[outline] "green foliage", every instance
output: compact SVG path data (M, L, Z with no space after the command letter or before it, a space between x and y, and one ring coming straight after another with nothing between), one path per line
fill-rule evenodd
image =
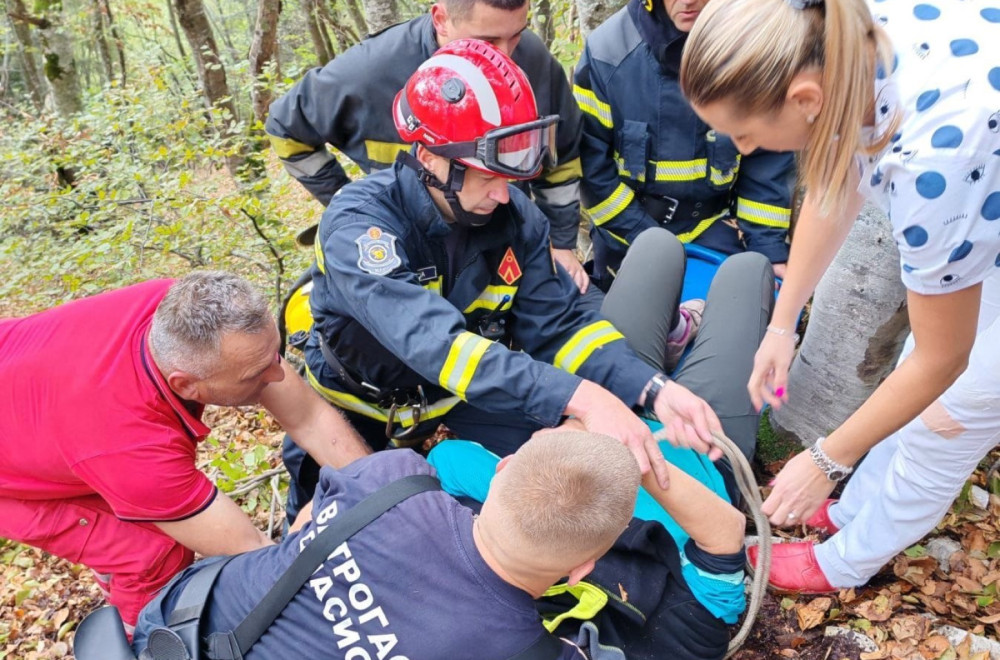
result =
M293 182L289 178L272 186L265 178L249 183L235 183L222 168L226 158L242 146L224 138L218 129L226 118L205 111L199 95L178 98L161 69L151 68L141 87L106 89L100 104L92 104L89 113L69 123L45 116L18 124L19 130L0 135L0 195L5 201L5 212L0 222L0 258L13 267L0 280L0 296L13 304L49 304L156 276L174 276L192 268L221 268L242 273L277 290L278 257L288 255L293 279L305 265L308 255L293 249L293 232L288 227L288 207L282 202Z
M761 414L758 430L756 460L765 466L776 461L785 459L803 449L797 443L781 437L773 428L770 422L770 407Z

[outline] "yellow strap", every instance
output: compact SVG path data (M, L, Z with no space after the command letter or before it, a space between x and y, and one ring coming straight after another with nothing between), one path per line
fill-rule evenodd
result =
M677 238L683 243L689 243L695 240L709 228L714 222L728 214L728 210L699 222L693 229L687 232L677 235Z
M284 138L269 134L268 138L276 154L282 159L286 159L304 153L318 152L319 148L288 138Z
M573 93L581 111L594 117L605 127L609 129L613 128L613 121L610 105L600 100L593 91L589 90L578 85L574 85L573 89Z
M787 208L753 201L738 196L737 201L737 213L738 217L749 222L775 228L789 229L791 210Z
M454 393L464 401L466 398L466 391L483 355L493 342L471 332L461 332L453 342L443 366L439 374L439 382L442 387Z
M592 207L584 209L591 221L596 226L601 226L615 217L623 211L632 201L635 197L635 193L630 187L623 183L619 183L616 189L609 197Z
M422 286L427 290L440 296L442 291L443 276L439 276L434 279L424 283Z
M366 152L369 160L386 165L391 165L395 160L397 154L401 151L405 151L410 148L410 144L405 144L375 141L376 140L365 140Z
M518 286L494 285L488 285L480 295L464 310L463 314L469 314L478 309L486 309L492 311L496 310L505 311L512 307L514 298L518 290ZM507 302L503 302L504 296L508 296Z
M388 422L388 411L365 401L355 396L336 390L324 387L306 365L306 374L308 382L323 398L339 407L382 422ZM458 397L453 396L441 399L423 409L419 417L419 422L443 416L461 401ZM405 428L413 426L415 419L414 411L416 407L402 407L397 409L395 416L395 421Z
M593 619L607 603L609 599L607 593L598 587L586 582L579 582L571 586L564 583L554 585L544 592L543 597L550 597L568 593L577 599L577 603L571 609L543 622L544 627L552 633L564 620L571 618L584 621Z
M554 365L570 373L575 373L580 366L599 348L607 344L625 337L607 320L602 320L585 326L576 332L560 349L555 356Z
M317 227L317 235L313 244L316 260L317 267L321 273L325 274L325 262L322 242L319 238L318 233L319 229Z

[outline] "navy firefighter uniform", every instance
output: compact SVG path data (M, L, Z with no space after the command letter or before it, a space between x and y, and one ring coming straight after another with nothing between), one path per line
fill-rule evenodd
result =
M729 137L714 132L698 118L680 91L678 71L686 33L674 27L661 1L633 0L590 34L575 73L573 92L584 115L581 160L584 173L581 192L585 214L590 217L594 253L594 278L605 286L614 277L629 246L642 231L661 224L685 243L692 242L729 254L747 250L761 253L773 263L785 263L788 253L786 237L789 226L791 190L794 174L794 155L759 150L743 158Z
M271 105L265 128L274 149L288 171L319 201L327 206L335 192L351 180L336 159L326 148L327 143L348 157L366 173L391 167L397 153L410 147L401 141L392 116L393 99L418 67L440 48L429 13L389 28L360 42L321 68L312 69L282 97ZM564 71L537 35L525 29L511 57L529 78L540 115L560 115L555 144L558 161L530 182L522 182L550 222L553 248L573 249L576 245L580 219L580 168L579 149L581 116Z
M578 306L578 293L568 277L557 273L548 250L548 221L521 191L510 184L510 202L498 206L488 224L473 228L447 222L413 169L398 164L342 189L322 216L317 239L311 305L315 328L306 345L307 379L322 396L341 408L374 448L386 446L386 425L390 420L397 435L419 424L424 431L443 423L462 437L474 438L499 455L511 453L540 427L557 425L582 378L595 381L632 406L656 371L632 352L621 333L607 320ZM301 470L294 455L289 468L307 496L313 484L308 465Z

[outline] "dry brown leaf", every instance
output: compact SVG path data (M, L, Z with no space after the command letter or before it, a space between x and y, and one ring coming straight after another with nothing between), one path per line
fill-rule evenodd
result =
M813 608L808 604L804 606L796 608L797 619L799 628L804 631L819 626L825 619L825 612Z
M892 621L890 627L893 637L899 641L919 641L925 638L929 630L930 622L927 618L917 615L907 615L909 616L897 617Z
M945 637L941 635L935 635L926 639L920 644L919 649L922 656L928 660L936 660L942 657L948 650L952 651L952 657L954 657L954 650L951 645Z
M898 595L893 594L891 598L885 594L881 594L873 599L860 604L855 608L855 612L860 616L874 622L880 622L887 621L892 615L893 611L898 604L899 599Z

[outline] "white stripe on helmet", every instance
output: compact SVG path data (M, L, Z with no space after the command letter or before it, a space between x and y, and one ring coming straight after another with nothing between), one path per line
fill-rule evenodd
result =
M495 126L501 126L501 116L498 100L492 87L483 72L469 61L456 55L446 54L432 56L419 67L419 71L429 67L441 67L450 69L463 79L473 92L478 102L483 120Z

